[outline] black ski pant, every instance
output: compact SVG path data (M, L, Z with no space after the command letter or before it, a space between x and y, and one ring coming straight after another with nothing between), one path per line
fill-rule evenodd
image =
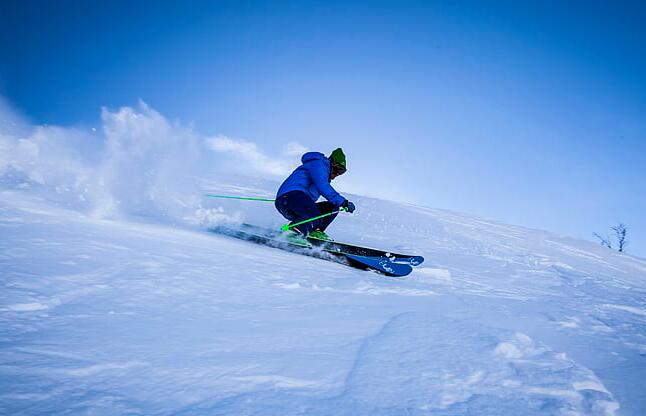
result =
M299 191L291 191L282 195L276 199L275 204L278 211L292 224L324 214L333 212L338 210L336 206L328 201L324 201L315 203L306 193ZM324 231L336 217L337 213L312 221L294 227L305 235L309 234L313 230L319 230Z

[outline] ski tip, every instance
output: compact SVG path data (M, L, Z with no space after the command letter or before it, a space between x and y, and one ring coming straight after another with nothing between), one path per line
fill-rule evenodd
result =
M412 271L411 265L406 263L393 263L386 257L371 257L348 254L344 256L351 261L365 266L378 271L388 276L399 277L403 277L409 275Z
M412 256L408 259L408 263L413 266L417 266L421 264L425 261L424 257L420 256Z

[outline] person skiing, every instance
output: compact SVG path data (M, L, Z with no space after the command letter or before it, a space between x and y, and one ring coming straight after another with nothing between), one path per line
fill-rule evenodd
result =
M295 169L279 188L276 196L275 205L278 211L292 224L325 214L335 212L331 215L298 225L289 229L298 234L291 237L302 239L307 237L330 241L333 240L324 232L336 217L339 210L343 209L351 213L355 211L355 205L347 199L340 195L330 184L333 179L345 173L347 169L346 158L341 148L337 148L327 157L321 152L306 152L301 159L302 165ZM321 195L328 201L316 202Z

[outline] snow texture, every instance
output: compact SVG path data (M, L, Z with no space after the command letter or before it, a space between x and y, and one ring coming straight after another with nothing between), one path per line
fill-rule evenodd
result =
M0 414L291 415L646 415L646 261L579 240L436 209L353 195L358 211L338 218L329 231L339 240L425 256L426 262L406 278L391 278L210 233L206 226L224 221L279 226L282 220L270 204L201 199L201 191L272 197L275 181L229 176L215 172L207 179L198 180L208 142L192 131L172 125L146 106L141 110L103 111L104 137L85 151L74 130L51 127L0 132L0 353Z

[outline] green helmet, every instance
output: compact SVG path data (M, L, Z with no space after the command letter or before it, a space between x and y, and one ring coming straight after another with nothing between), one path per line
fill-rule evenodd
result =
M337 148L330 154L329 158L332 163L343 168L343 171L347 170L346 157L341 148Z

